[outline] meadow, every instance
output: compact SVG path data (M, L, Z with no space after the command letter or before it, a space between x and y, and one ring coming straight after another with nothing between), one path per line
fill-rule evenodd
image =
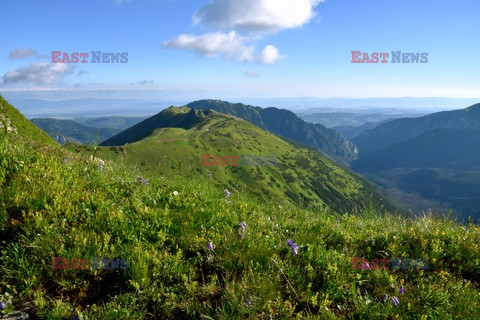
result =
M251 195L233 192L228 197L225 191L201 179L147 177L135 169L106 163L103 170L96 160L68 152L57 146L11 139L8 134L3 136L0 152L0 179L1 267L0 286L1 294L10 293L13 299L3 312L17 308L25 308L45 319L66 319L81 313L84 319L285 319L293 318L306 319L474 319L480 312L479 280L480 229L472 223L459 225L445 217L426 215L417 219L407 218L395 213L379 212L368 208L340 216L329 213L299 209L288 202L260 203ZM52 270L50 257L76 258L83 256L125 257L130 264L127 270ZM351 257L422 257L430 261L428 270L351 270ZM298 246L295 254L288 242L290 238ZM404 285L404 295L398 292Z

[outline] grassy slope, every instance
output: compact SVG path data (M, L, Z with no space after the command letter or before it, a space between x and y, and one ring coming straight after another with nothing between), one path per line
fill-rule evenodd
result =
M150 177L141 172L111 163L102 172L97 163L77 154L69 154L66 163L60 148L2 139L0 143L0 173L9 172L0 178L0 292L13 294L13 304L6 309L32 307L31 312L45 319L68 319L81 312L85 319L244 319L248 318L269 319L304 318L395 319L475 319L480 313L479 279L480 229L470 224L462 226L430 215L417 220L366 210L363 215L347 215L336 217L326 213L299 209L287 204L280 206L274 201L258 205L256 198L244 193L236 193L226 199L221 188L215 187L206 179L197 179ZM55 256L72 259L96 257L127 258L129 266L127 270L52 270L50 258ZM428 270L351 270L351 257L377 258L398 257L428 259ZM290 238L299 245L298 255L293 256L286 242ZM134 184L138 173L151 180L149 184ZM245 237L239 237L241 220L247 223ZM395 308L391 301L394 295L401 303ZM387 303L381 303L380 296L388 294ZM405 295L397 293L401 285L405 286ZM211 240L215 250L206 249Z
M12 139L22 139L26 138L32 141L40 142L49 145L55 145L56 143L49 135L40 129L34 124L27 119L17 109L12 106L0 95L0 114L6 115L6 117L10 119L11 123L14 124L17 129L18 133L17 135L11 135Z
M214 112L198 123L195 118L190 119L195 125L189 129L175 128L160 128L143 140L121 147L98 147L97 157L117 162L121 159L127 165L140 167L154 175L171 176L178 172L188 178L201 177L209 180L210 176L220 185L232 190L247 191L265 200L272 198L279 200L289 198L299 204L307 206L328 207L341 214L350 211L355 207L362 207L371 199L379 207L382 203L379 193L364 180L334 164L316 152L305 148L298 148L274 135L238 118ZM220 157L225 155L238 156L241 163L241 155L264 156L278 156L279 166L245 166L211 167L201 166L201 154L210 154ZM156 116L161 123L173 123L168 119L178 114L180 119L191 113L189 108L166 108L164 117ZM78 148L87 152L92 152L92 147L82 147L70 145L71 150Z

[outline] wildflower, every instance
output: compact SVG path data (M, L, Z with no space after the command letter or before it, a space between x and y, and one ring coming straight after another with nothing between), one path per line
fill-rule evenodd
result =
M225 189L225 197L229 197L231 193L230 193L228 189Z
M174 196L178 196L179 192L178 194L178 191L175 191L173 192Z
M292 253L293 255L297 255L298 253L298 248L297 244L294 243L291 247L292 249Z
M245 233L246 227L247 225L243 220L240 225L242 230L242 233Z
M82 319L81 315L77 315L73 317L72 320L82 320Z
M387 295L382 295L381 299L383 304L384 303L385 303L387 299Z
M63 159L63 163L67 163L69 159L67 158L69 157L67 157Z
M140 181L142 181L142 178L139 176L137 176L137 180Z
M288 244L291 248L292 249L292 253L293 255L297 255L298 253L298 245L295 243L293 243L292 239L288 239L287 244L288 242Z
M2 302L4 301L0 302L0 310L3 310L5 307L6 306L4 302Z
M213 251L215 247L212 241L210 241L207 247L208 249Z
M143 181L147 186L149 183L148 179L144 179Z
M247 306L250 307L252 306L252 304L250 300L248 298L247 302Z
M400 294L404 294L404 286L400 286L399 292Z
M400 303L399 302L398 298L394 297L393 296L392 301L393 305L396 306Z
M370 269L370 266L368 262L365 262L363 263L361 268L364 269Z

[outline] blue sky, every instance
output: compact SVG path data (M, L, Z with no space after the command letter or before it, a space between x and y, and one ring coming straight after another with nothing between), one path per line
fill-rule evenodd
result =
M244 97L272 98L313 97L323 98L340 97L355 98L378 97L441 97L480 98L480 0L445 1L325 0L200 0L93 0L75 1L1 0L0 5L2 16L2 45L0 49L0 94L5 96L38 97L57 99L72 97L104 97L159 99L188 99ZM51 64L51 50L69 53L98 51L115 53L128 52L128 63L85 63ZM351 63L351 50L371 53L397 51L428 54L428 63L373 63Z

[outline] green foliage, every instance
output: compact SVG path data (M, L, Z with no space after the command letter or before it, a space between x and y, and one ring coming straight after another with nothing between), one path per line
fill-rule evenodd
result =
M335 319L475 319L480 313L479 279L480 275L480 228L473 224L461 225L433 214L416 219L380 212L370 204L353 214L333 215L323 210L302 209L288 202L270 201L258 202L258 198L247 192L235 190L227 198L223 189L206 177L167 176L120 163L97 159L110 152L108 148L100 148L93 158L93 147L88 155L67 151L57 146L10 139L9 132L0 145L0 295L12 294L12 303L8 310L29 307L39 318L70 319L78 313L85 319ZM376 258L399 257L428 260L428 270L352 270L351 257ZM99 257L128 259L128 268L124 270L90 269L52 270L51 256L65 259ZM287 239L292 239L298 246L298 255L293 255ZM171 139L186 131L166 130ZM331 175L340 169L324 161ZM390 300L395 295L401 303L395 307ZM380 302L383 294L388 295L387 303ZM276 176L268 181L281 181L281 175ZM405 287L405 294L399 294L400 285ZM142 152L140 147L125 152ZM241 221L247 222L243 233ZM138 175L149 182L137 180ZM292 157L293 149L285 152Z

